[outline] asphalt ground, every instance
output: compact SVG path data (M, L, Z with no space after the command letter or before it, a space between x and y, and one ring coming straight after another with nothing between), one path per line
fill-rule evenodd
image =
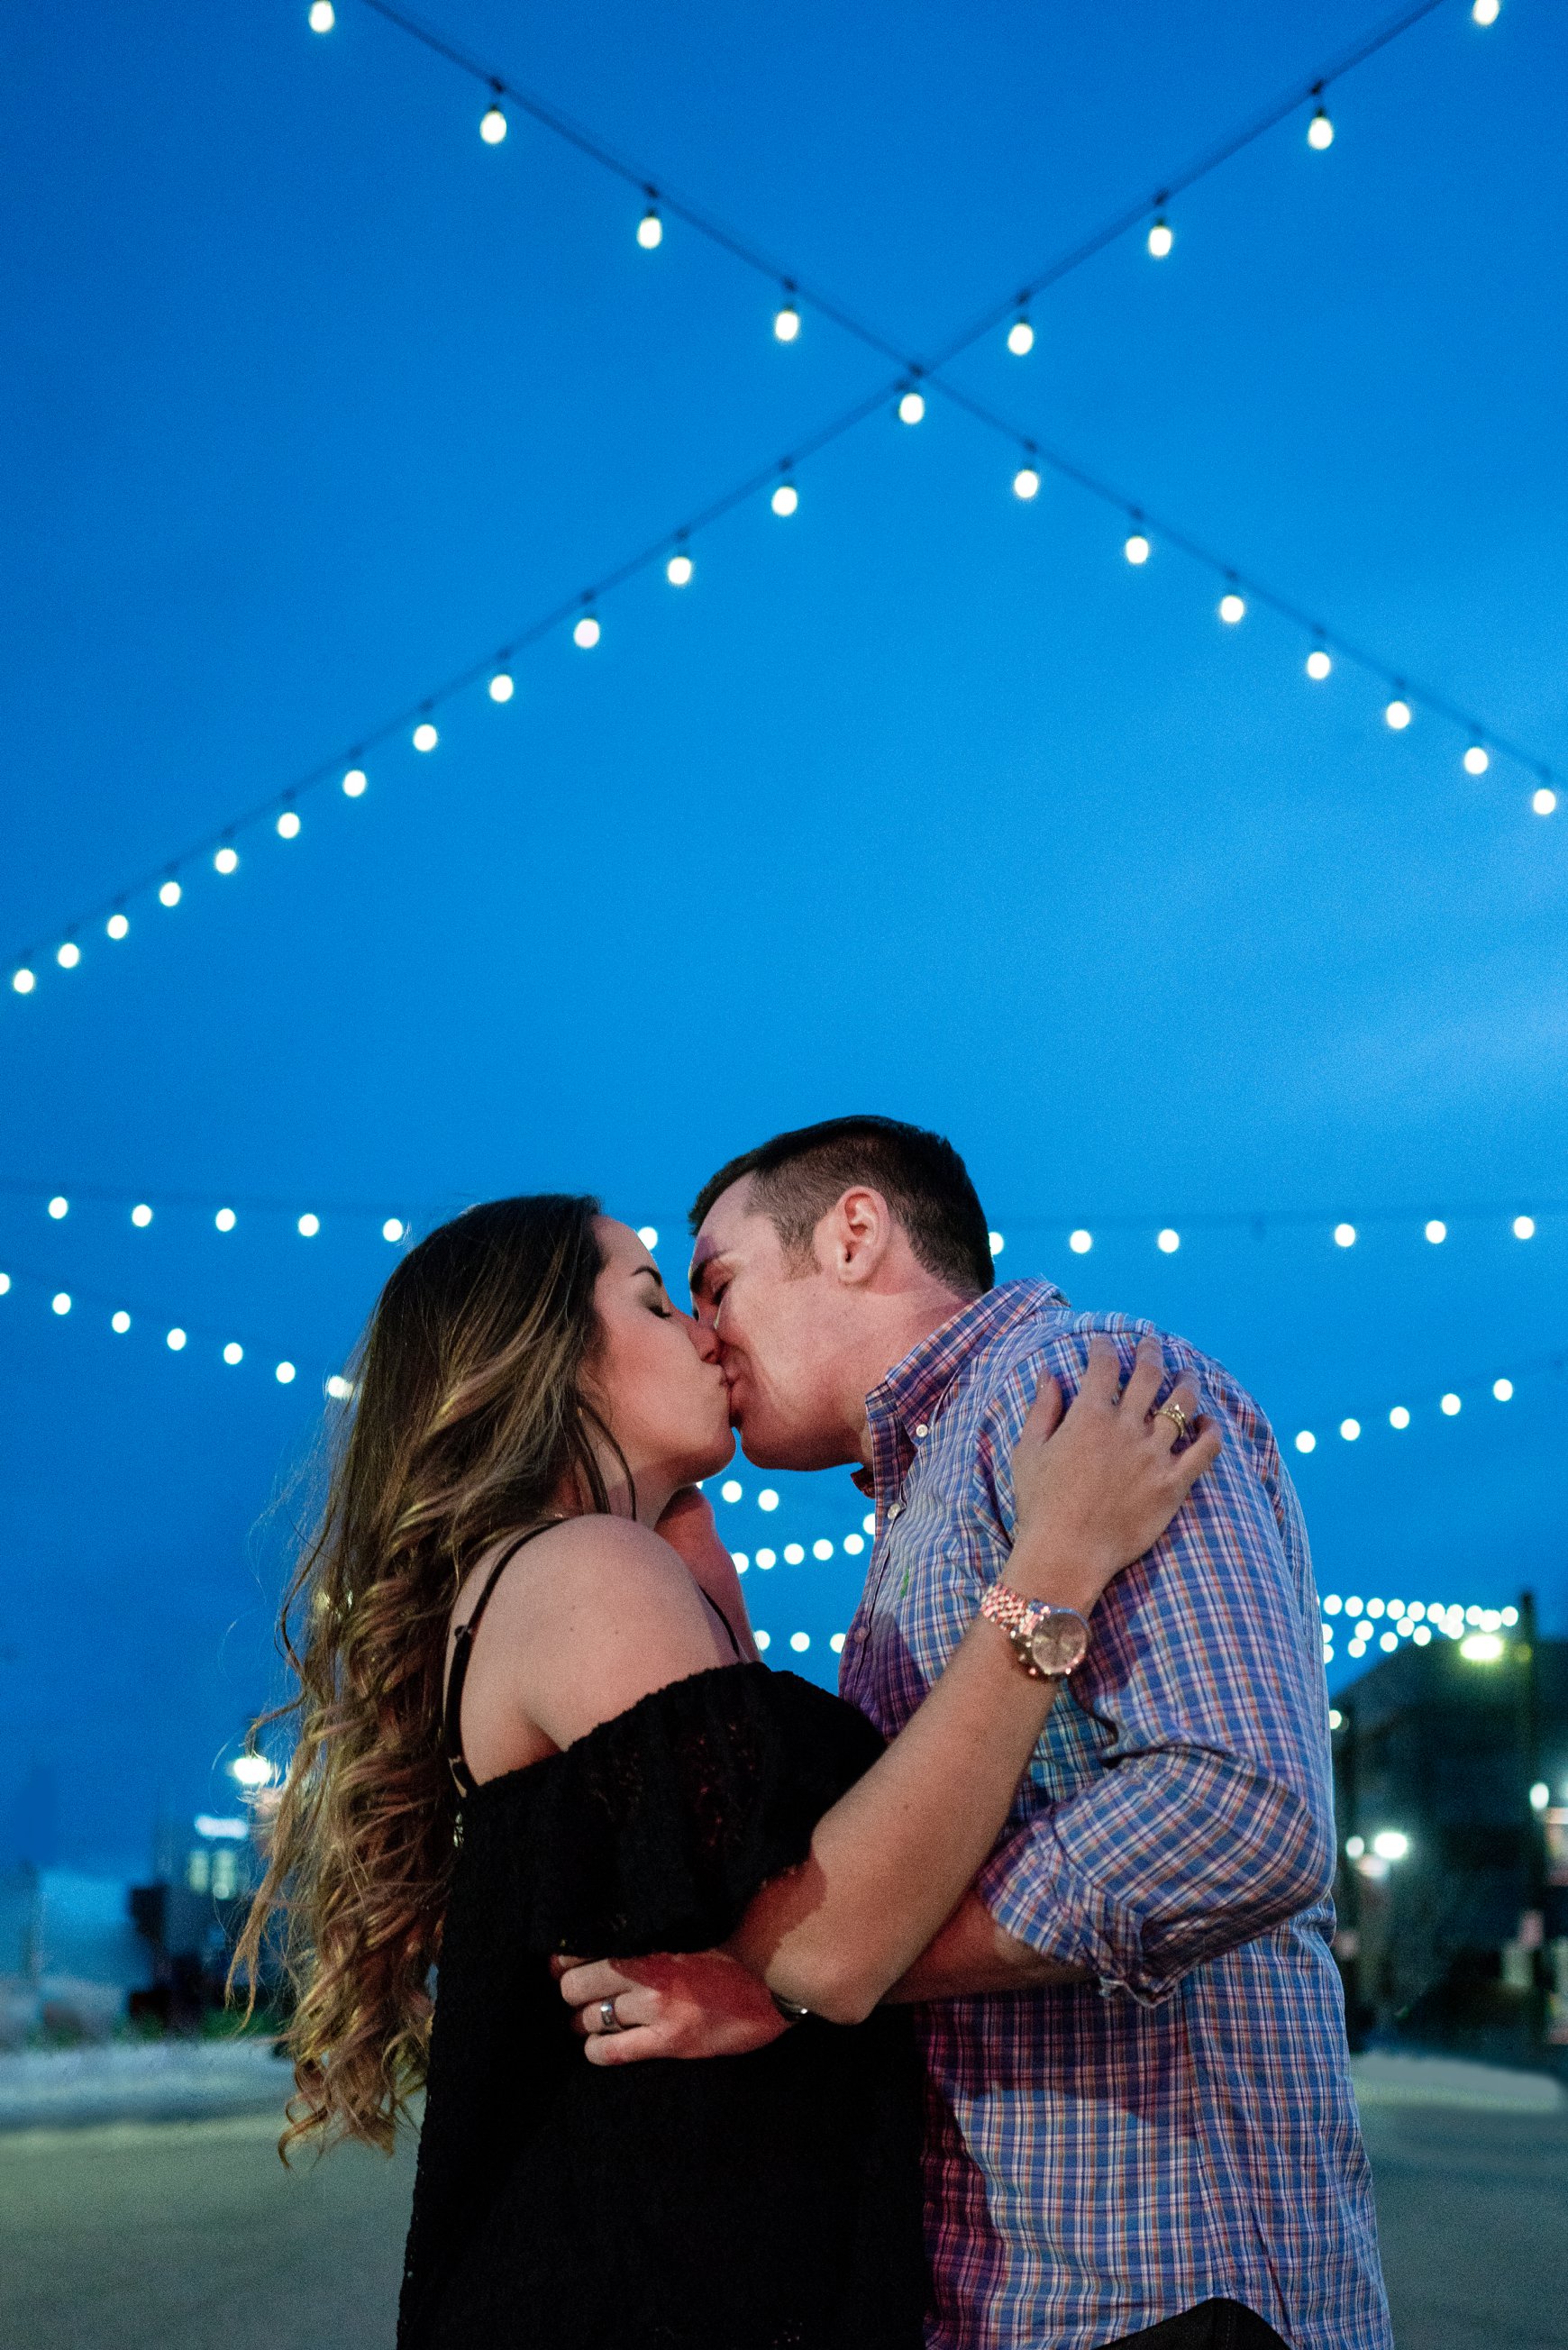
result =
M191 2122L147 2123L0 2135L0 2345L8 2350L389 2350L412 2168L410 2148L390 2162L356 2147L290 2174L275 2158L275 2120L254 2116ZM1401 2350L1568 2350L1568 2114L1494 2113L1430 2106L1369 2108L1364 2121L1377 2184L1386 2267Z

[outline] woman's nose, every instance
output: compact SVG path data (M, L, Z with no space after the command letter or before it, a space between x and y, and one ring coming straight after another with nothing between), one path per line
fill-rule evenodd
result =
M681 1314L680 1317L700 1357L705 1362L717 1362L721 1357L717 1334L711 1327L699 1322L691 1315Z

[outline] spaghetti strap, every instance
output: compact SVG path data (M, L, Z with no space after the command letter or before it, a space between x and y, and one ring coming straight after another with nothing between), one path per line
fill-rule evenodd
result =
M453 1651L443 1700L441 1732L443 1752L461 1797L472 1794L475 1785L463 1753L461 1727L462 1700L473 1638L503 1571L524 1546L545 1532L564 1522L558 1518L549 1518L524 1532L504 1548L485 1580L475 1606L453 1636Z

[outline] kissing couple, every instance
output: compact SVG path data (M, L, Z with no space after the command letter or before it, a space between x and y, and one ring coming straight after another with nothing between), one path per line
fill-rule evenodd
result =
M353 2137L389 2149L412 2094L426 2092L399 2327L400 2350L1388 2350L1390 2337L1331 1942L1334 1837L1318 1609L1299 1507L1267 1420L1225 1371L1188 1346L1116 1315L1080 1314L1045 1280L995 1282L984 1214L960 1156L942 1138L888 1118L857 1116L782 1135L723 1166L696 1196L687 1315L638 1236L584 1197L530 1196L476 1206L421 1241L387 1282L360 1348L326 1505L284 1607L296 1731L264 1885L236 1962L254 1971L275 1909L287 1911L296 2093L284 2145ZM870 1563L834 1696L760 1660L733 1565L700 1488L732 1459L735 1433L759 1468L848 1468L877 1512Z

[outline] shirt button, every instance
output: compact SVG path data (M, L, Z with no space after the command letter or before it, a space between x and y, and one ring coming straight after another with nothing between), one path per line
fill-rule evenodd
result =
M888 1521L889 1524L899 1516L904 1506L900 1501L891 1504L888 1512Z
M921 1422L915 1425L914 1434L917 1439L924 1439L929 1433L928 1424Z

